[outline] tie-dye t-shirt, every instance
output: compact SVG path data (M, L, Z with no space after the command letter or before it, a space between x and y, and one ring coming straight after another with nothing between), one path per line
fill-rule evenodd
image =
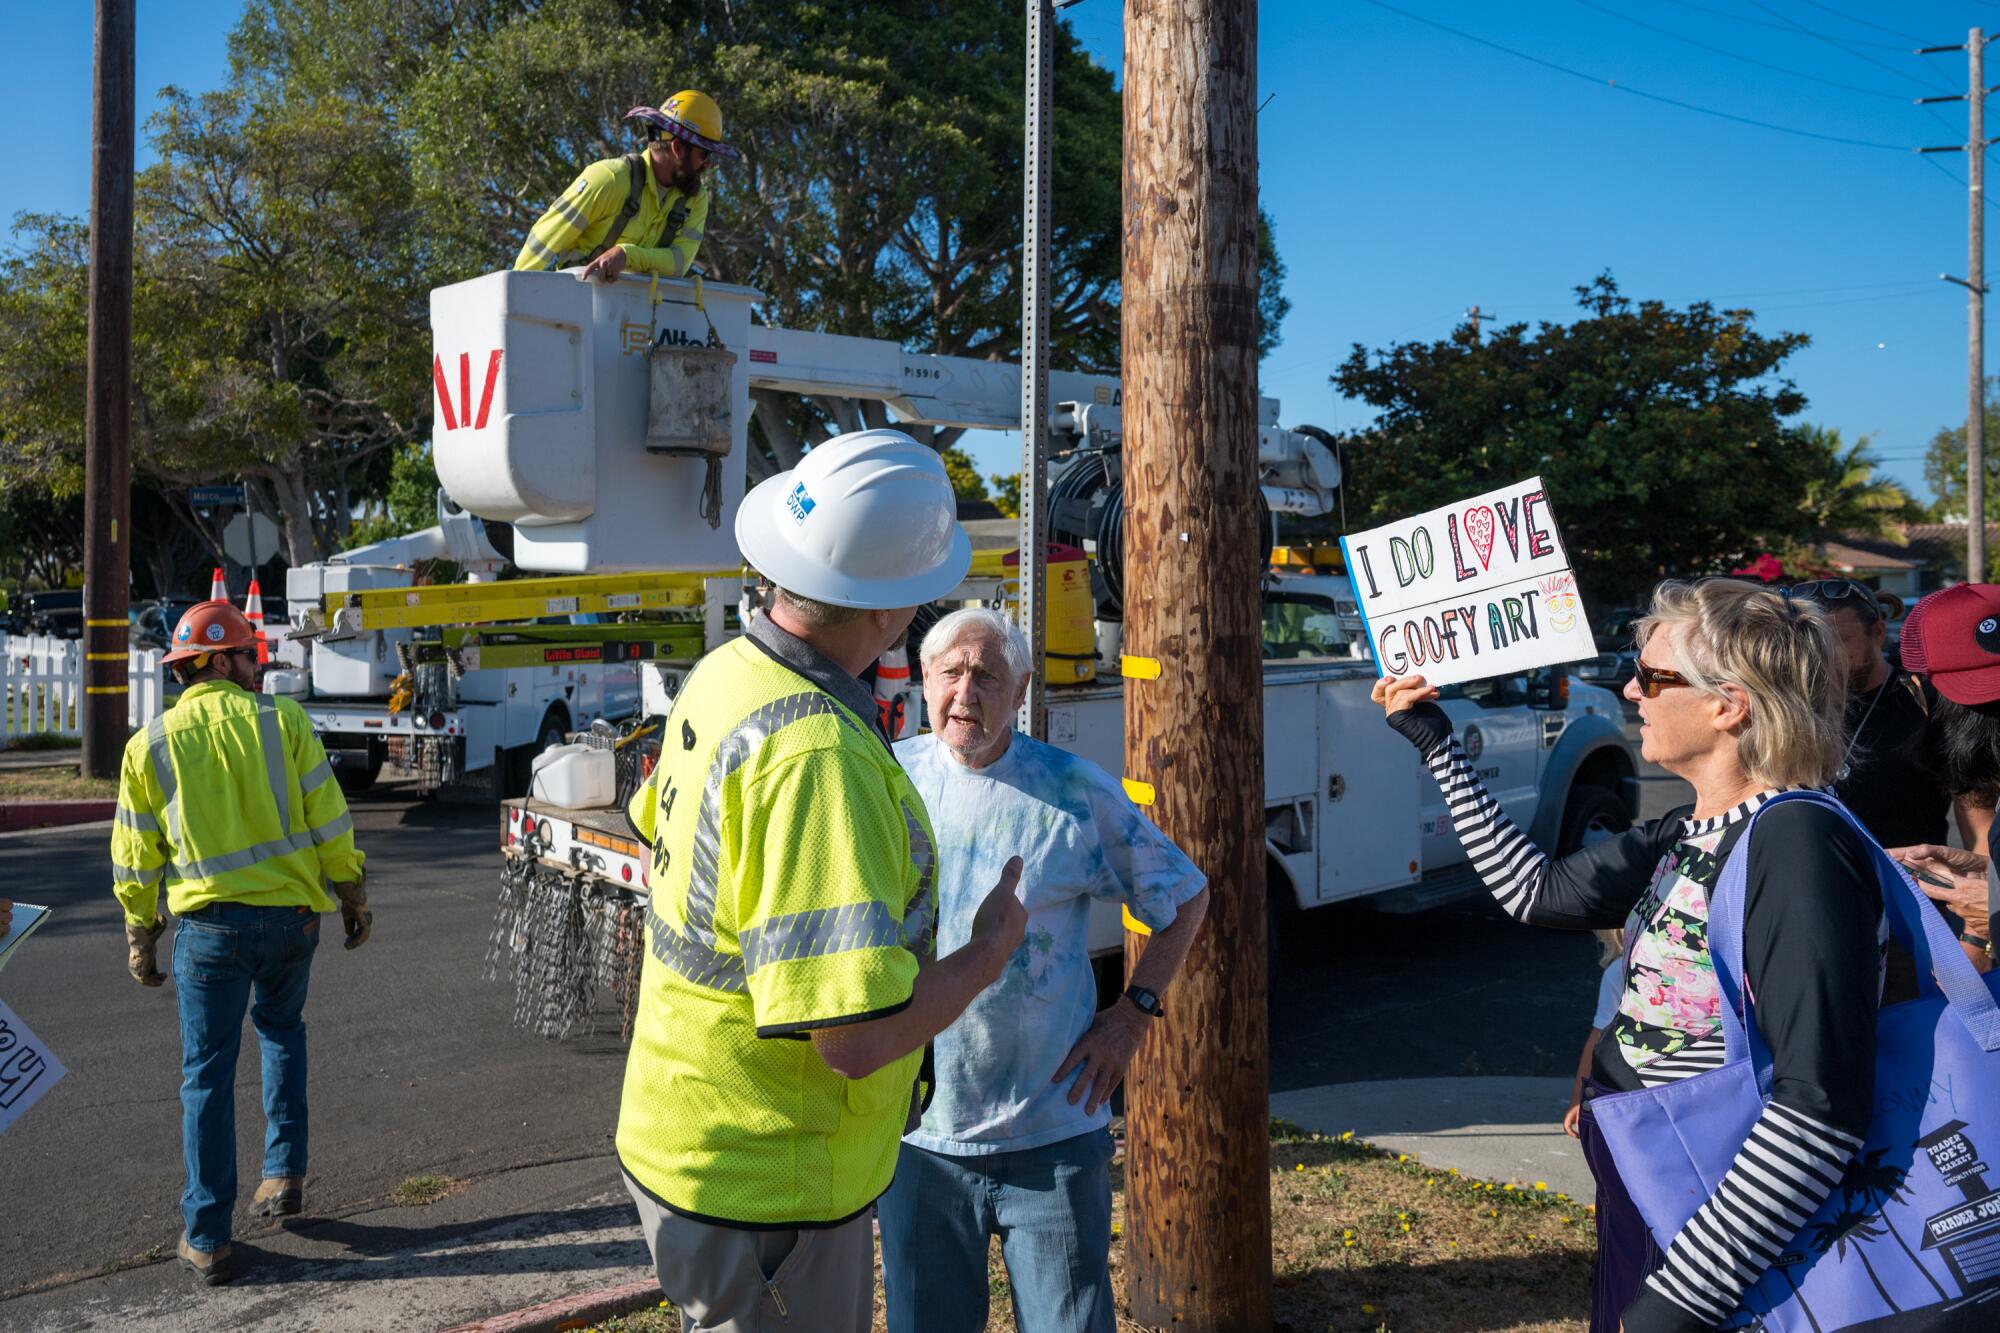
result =
M1067 1139L1109 1124L1108 1105L1091 1115L1067 1099L1077 1074L1052 1084L1054 1072L1095 1018L1097 991L1086 948L1091 900L1120 903L1155 930L1171 923L1181 905L1205 888L1206 878L1128 799L1116 779L1079 757L1016 733L1002 757L981 770L968 769L930 735L902 741L894 748L931 814L939 855L937 951L941 958L967 943L976 911L1014 854L1025 862L1018 892L1029 914L1026 938L997 983L983 991L935 1041L936 1093L919 1126L905 1141L933 1152L970 1155L1030 1149Z

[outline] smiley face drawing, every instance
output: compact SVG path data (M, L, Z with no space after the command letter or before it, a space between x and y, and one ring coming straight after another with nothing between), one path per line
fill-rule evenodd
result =
M1543 579L1540 584L1551 629L1557 634L1567 634L1574 630L1577 624L1578 599L1572 574L1562 574Z

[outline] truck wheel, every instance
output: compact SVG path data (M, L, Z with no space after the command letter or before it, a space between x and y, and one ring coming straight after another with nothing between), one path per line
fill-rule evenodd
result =
M378 779L385 760L371 751L369 762L366 767L341 767L334 770L335 776L344 794L355 795L372 788Z
M1626 805L1615 792L1606 787L1591 785L1577 788L1572 792L1565 814L1557 853L1563 856L1631 828L1631 822Z
M529 795L533 759L551 746L562 743L568 731L568 716L561 708L552 706L542 718L535 742L509 750L506 778L506 796L520 797Z

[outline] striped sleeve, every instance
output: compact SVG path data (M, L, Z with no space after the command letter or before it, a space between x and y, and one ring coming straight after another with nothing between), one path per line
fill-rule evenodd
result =
M558 197L530 230L512 266L514 270L555 270L564 266L566 256L573 260L581 257L584 237L601 220L607 208L615 209L616 201L607 204L607 180L617 172L598 170L608 164L597 163L580 174L564 194Z
M1759 1280L1835 1188L1863 1140L1776 1101L1769 1102L1715 1193L1693 1216L1667 1250L1662 1268L1647 1279L1647 1291L1626 1315L1630 1333L1656 1325L1644 1308L1651 1299L1663 1298L1708 1326L1720 1325L1736 1310L1747 1290Z
M341 787L329 763L322 744L302 709L285 699L278 706L285 725L290 760L298 773L303 800L304 831L310 834L324 878L329 883L344 884L357 882L363 878L364 855L355 844L352 818Z
M1550 860L1522 834L1479 780L1455 735L1427 756L1426 763L1444 795L1455 833L1482 882L1509 915L1520 921L1529 921L1538 899L1550 877Z
M1389 724L1416 745L1444 795L1454 831L1480 879L1504 909L1517 920L1558 929L1586 929L1619 926L1646 889L1681 824L1674 816L1641 824L1562 857L1549 858L1518 829L1481 782L1452 732L1449 717L1434 704L1423 704L1391 716Z
M151 754L144 731L126 747L123 757L111 839L113 890L128 923L148 927L159 915L159 892L169 862L168 845L162 822L161 790L150 774Z

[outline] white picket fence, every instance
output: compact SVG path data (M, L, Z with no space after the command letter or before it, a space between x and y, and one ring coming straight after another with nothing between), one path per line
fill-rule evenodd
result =
M41 733L75 737L81 736L80 703L84 696L83 642L47 636L0 635L0 705L0 747L11 738ZM165 682L161 651L133 649L127 658L128 723L135 728L144 726L163 711Z

